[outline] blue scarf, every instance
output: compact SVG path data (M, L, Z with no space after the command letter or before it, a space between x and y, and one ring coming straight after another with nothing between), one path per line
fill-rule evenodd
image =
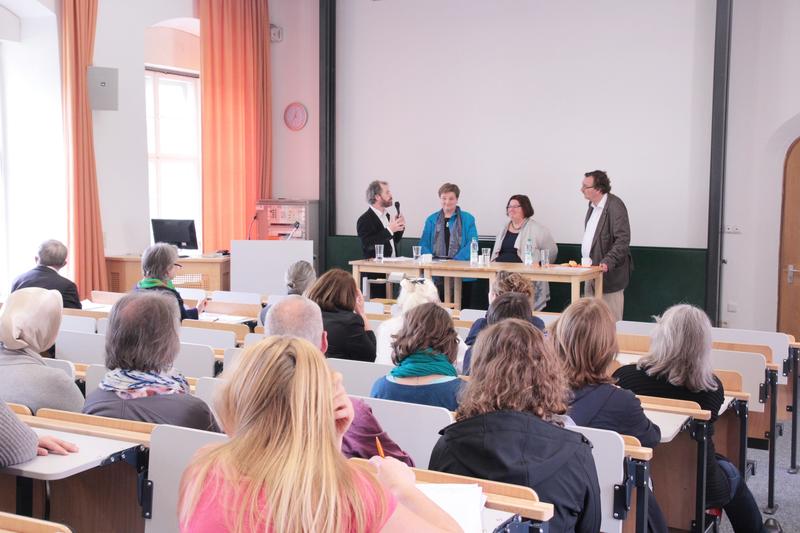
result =
M397 378L437 375L458 377L458 373L445 354L437 353L430 349L427 349L410 354L400 361L398 365L390 371L390 375Z

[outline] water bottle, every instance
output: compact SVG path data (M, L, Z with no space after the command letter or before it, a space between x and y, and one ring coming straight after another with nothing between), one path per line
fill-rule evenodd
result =
M473 237L470 246L470 266L477 266L479 258L479 244L477 238Z
M531 239L528 239L525 244L524 249L523 261L526 266L532 266L534 261L533 254L533 245Z

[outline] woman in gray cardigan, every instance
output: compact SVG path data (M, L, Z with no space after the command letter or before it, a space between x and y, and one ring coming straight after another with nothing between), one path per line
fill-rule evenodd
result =
M539 263L542 251L547 251L549 256L548 263L555 263L558 255L558 248L548 228L533 219L534 210L527 195L513 195L507 202L506 212L509 220L497 234L492 254L492 261L519 263L524 262L525 245L529 240L532 246L533 260L535 264ZM545 282L534 282L534 311L538 311L544 308L550 298L549 291L549 284Z
M54 344L61 323L62 309L62 296L58 291L39 288L25 288L11 293L0 311L0 400L25 405L35 413L40 407L79 412L83 405L83 396L74 381L62 370L48 367L39 354Z
M39 436L16 416L4 402L0 400L0 468L23 463L33 459L36 455L47 455L51 452L58 455L64 455L68 453L78 451L77 445L49 436Z
M180 347L179 332L180 316L175 297L156 291L128 293L111 308L106 336L106 366L109 370L96 390L88 394L83 413L154 423L175 425L204 430L218 431L213 415L204 401L189 394L189 386L184 377L172 368Z

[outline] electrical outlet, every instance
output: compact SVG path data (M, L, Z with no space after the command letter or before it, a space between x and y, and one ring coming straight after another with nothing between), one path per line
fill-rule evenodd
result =
M733 234L741 234L741 226L733 224L725 224L724 227L724 233Z
M727 305L727 311L730 313L736 313L738 310L738 304L734 302L729 302Z

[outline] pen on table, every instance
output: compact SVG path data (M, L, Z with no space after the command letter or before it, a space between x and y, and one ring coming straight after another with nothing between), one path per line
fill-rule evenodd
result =
M376 446L378 453L381 458L385 458L385 456L383 448L379 439L380 438L376 436L375 438Z

